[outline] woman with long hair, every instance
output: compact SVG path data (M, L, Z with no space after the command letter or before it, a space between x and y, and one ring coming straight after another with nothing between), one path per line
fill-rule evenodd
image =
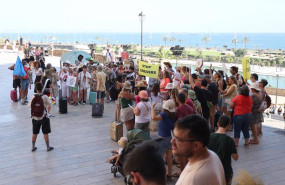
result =
M159 85L158 83L154 83L152 87L151 91L150 95L151 93L151 101L152 105L155 103L161 103L161 97L160 92Z
M38 82L42 83L42 82L44 75L44 74L41 67L39 66L41 66L39 61L36 61L34 64L34 68L36 77L35 80L34 84L36 84ZM36 89L34 89L35 94L36 93Z
M120 120L119 116L120 118L120 101L119 96L118 98L120 92L122 91L123 85L123 77L122 75L118 75L116 79L115 90L114 92L109 91L111 92L109 93L115 93L117 96L117 100L115 100L116 106L115 117L115 121L119 121Z
M167 91L168 90L164 88L166 87L169 82L170 84L170 76L168 72L167 71L163 71L163 78L164 79L160 80L160 91L162 95L166 98L168 94Z
M155 102L152 106L151 117L152 120L159 121L158 134L162 139L163 140L159 142L160 147L159 148L161 153L164 155L166 154L166 158L168 169L167 175L167 179L171 179L172 173L172 152L171 141L172 137L171 136L171 132L173 131L175 122L176 122L177 118L175 111L175 104L172 100L168 100L163 102L163 112L158 115L155 114L154 108L156 104Z
M132 106L134 98L134 94L131 91L132 87L130 82L128 81L127 81L123 84L123 88L118 97L119 99L120 97L121 109L121 120L126 126L127 131L133 129L134 127L134 114L132 108L129 106Z
M224 91L221 86L220 88L219 86L219 90L221 94L222 92L223 96L221 97L225 98L225 103L223 107L223 111L227 116L231 118L232 108L231 109L230 104L234 97L238 94L237 90L238 88L237 84L237 80L234 76L230 76L228 82L228 86ZM230 128L229 130L232 130L232 124Z

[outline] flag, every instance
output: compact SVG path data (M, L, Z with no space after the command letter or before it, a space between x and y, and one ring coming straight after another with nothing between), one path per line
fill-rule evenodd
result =
M16 62L13 73L13 75L20 76L26 76L26 73L24 69L23 65L19 56L18 55Z

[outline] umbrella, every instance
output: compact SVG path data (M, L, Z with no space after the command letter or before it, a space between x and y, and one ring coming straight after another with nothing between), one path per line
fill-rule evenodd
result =
M78 61L78 56L81 55L83 56L83 60L81 60L85 63L87 63L87 61L85 59L89 57L91 57L90 54L84 51L83 51L76 50L72 51L65 53L61 56L60 62L64 62L68 60L69 60L71 65L76 63L75 62L77 59Z

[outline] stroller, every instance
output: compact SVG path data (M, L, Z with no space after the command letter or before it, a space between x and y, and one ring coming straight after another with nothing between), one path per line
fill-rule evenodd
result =
M121 156L119 160L118 165L115 165L116 161L116 159L112 160L111 163L112 164L111 169L111 173L115 174L114 175L115 178L118 171L125 179L125 183L126 181L126 177L124 173L123 166L125 159L126 161L127 154L131 152L134 148L142 142L147 140L151 140L151 139L147 134L145 131L136 128L136 129L129 130L126 134L128 141L128 143L123 149ZM154 141L158 142L162 139L159 138Z

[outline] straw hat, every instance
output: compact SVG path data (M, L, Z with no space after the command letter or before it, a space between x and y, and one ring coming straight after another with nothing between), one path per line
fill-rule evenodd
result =
M139 97L142 99L147 99L148 98L148 94L146 90L141 91L139 93Z
M130 89L128 90L132 89L131 83L128 81L126 81L123 85L124 90L125 89Z
M166 89L174 89L174 85L172 83L168 83L165 88Z
M146 81L143 80L139 81L136 85L136 87L147 87L147 85Z
M250 89L255 89L256 91L260 91L259 84L257 83L253 83L250 87Z
M196 92L192 90L188 90L188 98L195 99L197 98L195 93Z
M175 102L174 104L173 100L170 99L166 101L163 101L163 105L162 108L169 111L170 112L175 112Z

